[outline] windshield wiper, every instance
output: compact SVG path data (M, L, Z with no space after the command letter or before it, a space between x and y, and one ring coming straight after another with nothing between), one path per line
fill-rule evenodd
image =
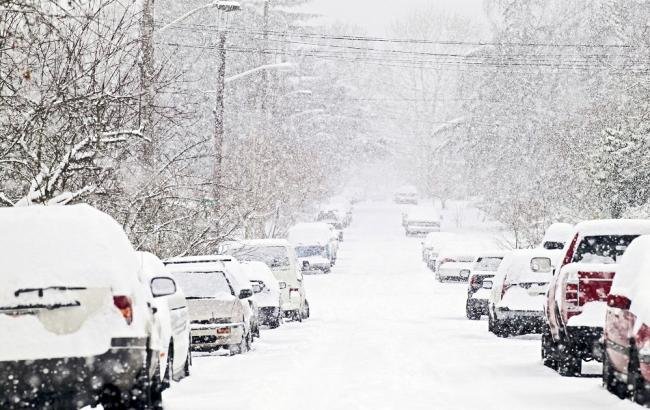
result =
M74 290L85 290L88 288L82 287L76 287L54 286L43 288L25 288L17 290L14 293L15 297L17 297L24 293L28 293L37 292L39 297L43 297L44 291L49 290L57 290L61 291Z
M187 300L191 300L206 299L211 299L211 297L207 296L200 297L198 296L190 296L186 297Z

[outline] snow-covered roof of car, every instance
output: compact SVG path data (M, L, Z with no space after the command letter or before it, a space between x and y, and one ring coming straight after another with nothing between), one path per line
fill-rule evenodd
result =
M643 288L650 285L650 236L644 235L634 240L628 247L620 260L616 275L612 283L611 294L625 296L633 300L635 295Z
M232 243L238 243L244 246L257 246L262 247L275 246L290 247L291 245L288 240L284 239L250 239L248 240L236 241Z
M108 215L88 205L81 204L65 206L40 206L0 208L0 246L3 271L0 298L2 290L13 291L20 288L40 288L54 286L99 287L110 287L116 292L131 292L137 281L137 263L134 250L121 225Z
M250 280L261 281L267 285L272 288L278 288L278 282L276 278L273 274L270 268L265 263L256 261L251 261L249 262L242 262L241 266L243 270Z
M594 220L581 222L576 226L576 230L583 236L612 235L633 235L650 234L650 220L638 219L605 219L603 220Z
M534 249L519 249L511 251L506 255L498 269L499 274L503 274L506 282L516 283L538 273L533 271L531 267L531 261L535 258L550 258L552 267L558 267L558 263L562 255L562 250L549 250L536 248ZM545 274L552 275L552 269L547 272L541 272Z
M305 244L310 245L317 244L324 245L328 244L332 237L332 228L330 224L319 222L314 222L312 223L300 223L290 228L288 232L288 241L293 245Z
M543 238L542 243L551 242L557 242L564 243L572 239L570 238L575 232L576 227L574 225L566 223L554 223L548 227Z
M161 260L155 255L149 252L144 252L140 251L136 253L136 258L140 266L140 271L144 279L150 279L159 275L165 275L167 274L165 266Z
M222 255L195 255L197 256L192 256L174 257L166 259L162 262L167 266L180 264L197 263L220 263L228 259L232 259L232 256Z

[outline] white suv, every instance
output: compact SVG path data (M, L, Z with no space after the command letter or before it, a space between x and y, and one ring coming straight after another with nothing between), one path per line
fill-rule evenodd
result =
M161 404L161 389L158 368L158 346L148 344L158 338L153 333L153 308L138 275L139 267L132 246L120 225L109 216L87 205L60 207L0 208L0 245L3 269L0 299L0 408L22 407L75 408L99 404L112 408L148 407Z

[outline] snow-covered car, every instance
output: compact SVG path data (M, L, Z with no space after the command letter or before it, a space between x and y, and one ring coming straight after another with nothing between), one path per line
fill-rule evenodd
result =
M493 278L505 256L505 252L501 251L481 253L472 266L470 276L468 280L468 290L466 304L466 315L469 320L479 320L481 316L488 314L488 303L490 295L490 290L484 287L484 281L489 280Z
M618 267L618 261L632 241L641 235L650 234L650 220L598 220L581 222L576 226L572 240L568 242L562 252L564 259L552 281L547 296L545 307L546 322L542 336L542 354L544 364L557 370L562 376L573 376L581 374L582 361L602 360L602 346L601 341L607 306L607 298Z
M457 242L459 237L458 234L450 232L430 232L422 243L422 253L423 261L428 265L426 266L434 272L437 267L437 260L440 252L451 242Z
M542 248L550 250L559 250L563 249L565 244L572 239L575 229L574 225L566 223L554 223L547 228L541 246Z
M193 350L204 351L215 351L221 348L228 348L231 354L240 354L249 350L253 339L251 325L247 313L249 306L247 299L253 296L252 290L240 286L238 280L229 273L224 262L216 260L211 256L175 257L164 261L167 271L171 273L183 291L188 302L191 324L191 341Z
M317 257L312 260L308 257L302 256L304 252L298 252L297 248L318 247L326 248L319 254L328 258L330 262L330 268L335 264L338 250L338 240L330 225L318 222L315 223L300 223L291 227L288 231L287 239L296 251L299 266L304 270L311 270L314 266L312 262L317 262L322 258ZM319 265L323 265L321 260Z
M0 402L0 408L73 408L100 404L110 408L142 408L160 405L162 400L158 361L160 336L156 332L145 284L140 281L136 254L120 224L109 216L87 205L45 207L0 208L0 247L2 254L2 285L0 289Z
M607 390L621 398L629 397L638 403L646 406L650 404L650 363L647 359L650 351L650 236L641 236L632 242L621 259L607 302L607 308L604 331L604 348L602 381Z
M439 255L437 262L437 268L435 272L436 279L441 282L449 280L456 281L468 281L472 268L477 256L481 252L472 250L464 251L455 249L450 251L442 251Z
M316 272L331 273L332 263L327 246L315 245L299 245L294 247L298 261L304 273L312 273Z
M320 211L316 218L316 222L320 222L329 224L333 226L337 231L341 240L343 235L343 229L347 226L346 221L347 215L336 210L326 210L324 211Z
M493 287L489 302L488 314L489 318L489 330L498 336L505 336L529 333L540 333L544 320L543 311L546 293L553 274L554 269L561 257L561 251L551 251L543 249L525 249L523 250L514 250L506 255L497 271L499 278L497 285Z
M256 303L261 324L269 326L271 328L278 328L282 322L282 317L280 287L278 281L271 270L265 263L256 261L242 262L242 267L246 272L252 284L256 287L254 297Z
M394 198L394 202L398 204L412 204L417 205L418 203L419 197L417 189L413 186L407 185L398 189L395 193Z
M441 223L440 216L436 213L434 209L415 207L408 211L404 220L404 228L406 236L415 235L425 235L434 232L439 232L441 228Z
M157 256L147 252L138 252L138 257L145 283L152 299L152 303L156 311L154 318L159 325L161 330L160 376L162 377L163 388L168 388L172 380L177 382L190 375L191 359L190 319L188 304L185 296L173 277L166 270L164 265Z
M241 261L260 261L267 264L280 284L282 308L284 317L299 321L308 318L310 313L303 277L302 270L298 263L294 248L287 240L279 239L258 239L224 243L219 246L219 252L233 255ZM325 224L319 224L324 227L327 240L331 240L329 227Z

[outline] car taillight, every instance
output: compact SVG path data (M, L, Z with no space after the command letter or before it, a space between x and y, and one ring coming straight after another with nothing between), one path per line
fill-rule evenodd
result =
M630 308L631 304L631 300L625 296L615 295L610 294L607 298L607 304L609 307L622 309L626 310Z
M578 285L577 281L573 281L569 280L571 281L567 281L565 288L564 302L565 320L566 320L580 313L578 294Z
M572 240L565 256L563 262L562 266L564 266L570 264L573 258L578 239L579 239L579 234L576 234Z
M502 289L501 299L502 298L503 298L508 289L512 288L514 285L510 283L504 283Z
M292 292L299 292L299 288L290 288L289 291Z
M114 304L120 311L125 320L127 324L131 324L133 320L133 315L132 300L127 296L114 296L113 298Z
M470 279L470 285L469 283L470 288L474 291L477 291L481 286L480 280L479 280L478 276L472 276Z

